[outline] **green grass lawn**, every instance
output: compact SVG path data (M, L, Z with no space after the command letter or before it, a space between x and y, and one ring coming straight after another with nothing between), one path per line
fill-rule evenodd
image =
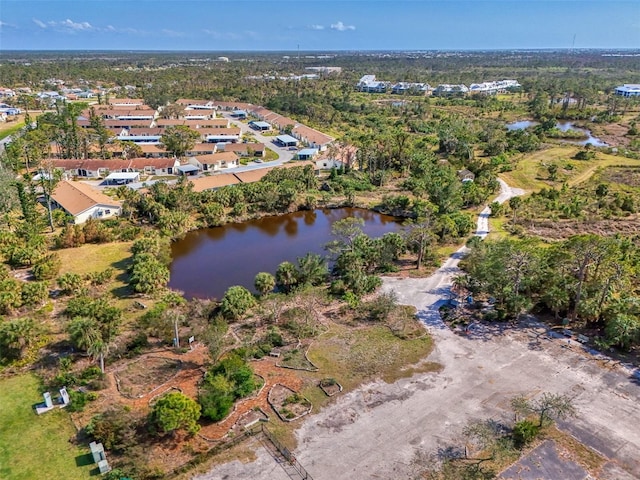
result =
M12 123L2 125L0 128L0 140L5 138L19 131L24 126L24 122Z
M67 412L57 409L38 416L32 408L33 404L41 402L42 398L38 388L38 381L33 375L28 374L0 380L0 479L5 480L31 480L43 478L73 480L88 479L95 466L91 461L88 445L81 448L75 447L69 441L76 433Z

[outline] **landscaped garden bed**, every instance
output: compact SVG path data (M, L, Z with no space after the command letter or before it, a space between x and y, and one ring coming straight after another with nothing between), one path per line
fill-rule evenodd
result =
M331 378L325 378L319 381L319 386L327 396L331 397L341 392L343 388L335 379Z
M298 393L287 387L280 384L276 384L270 389L268 399L269 403L281 420L288 422L293 421L311 412L312 408L311 402Z
M119 392L124 396L128 398L140 398L152 392L175 376L180 370L182 361L172 359L152 356L148 356L131 362L115 374Z

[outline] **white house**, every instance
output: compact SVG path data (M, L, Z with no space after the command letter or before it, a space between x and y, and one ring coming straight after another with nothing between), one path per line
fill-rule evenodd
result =
M615 88L615 94L620 96L627 97L640 96L640 84L625 84Z
M121 203L96 190L92 186L79 182L60 181L52 195L55 205L73 216L75 224L80 224L86 222L89 218L100 219L108 218L116 216L120 214L122 208Z
M237 154L233 152L220 152L211 154L195 156L188 159L188 162L204 172L211 172L225 169L238 167L239 163Z
M355 86L358 91L370 93L385 93L388 86L388 82L381 81L377 81L375 75L364 75Z

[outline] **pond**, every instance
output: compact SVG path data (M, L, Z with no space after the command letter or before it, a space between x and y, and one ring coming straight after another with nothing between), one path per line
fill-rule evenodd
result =
M555 128L563 132L570 130L574 130L582 133L587 137L578 140L564 139L562 141L578 145L585 145L589 143L594 146L599 147L605 147L609 145L593 135L591 131L587 129L575 126L573 122L565 121L557 122ZM538 122L530 120L523 120L510 123L506 125L507 130L511 131L524 129L538 125Z
M219 227L203 229L190 232L183 238L172 244L169 287L183 291L186 298L221 298L230 286L241 285L254 291L253 283L255 275L262 271L274 274L279 264L285 261L294 262L309 252L326 255L324 246L334 238L331 234L331 226L334 222L349 217L362 218L365 223L363 230L367 235L378 237L388 232L399 232L402 226L396 218L362 209L342 208L338 209L319 209L263 218L241 223L233 223Z

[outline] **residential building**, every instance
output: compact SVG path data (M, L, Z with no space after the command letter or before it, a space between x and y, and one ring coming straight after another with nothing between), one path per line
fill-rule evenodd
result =
M242 157L249 157L251 156L260 157L264 156L265 150L265 145L262 143L217 143L218 148L225 152L233 152Z
M364 75L359 81L356 85L356 89L361 92L372 93L385 93L387 90L389 82L381 81L376 80L376 75Z
M395 84L391 87L391 94L412 95L423 95L427 94L432 90L429 84L423 83L400 82Z
M621 96L625 97L629 97L640 96L640 84L625 84L615 88L615 94Z
M204 172L211 172L231 168L236 168L239 164L237 155L233 152L219 152L211 154L195 156L188 159L189 164L196 166L200 170Z
M446 84L440 84L433 90L432 95L435 96L445 97L456 96L462 96L466 95L469 91L468 87L463 84L456 85Z
M115 200L90 186L81 182L71 182L64 180L58 183L52 195L56 207L64 210L74 218L74 224L80 224L86 222L89 218L100 219L108 218L119 215L122 207L120 202Z

